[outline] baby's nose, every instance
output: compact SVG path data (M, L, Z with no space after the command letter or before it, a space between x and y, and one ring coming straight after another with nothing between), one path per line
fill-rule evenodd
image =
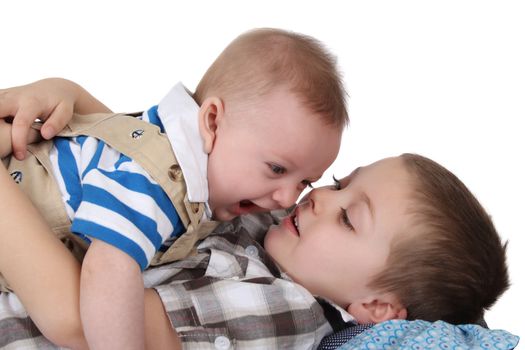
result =
M273 198L282 208L287 208L295 204L296 201L300 193L300 192L297 188L289 187L283 187L275 192Z

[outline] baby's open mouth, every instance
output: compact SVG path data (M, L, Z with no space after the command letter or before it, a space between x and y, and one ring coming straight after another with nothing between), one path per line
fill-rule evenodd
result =
M252 203L254 202L252 202L248 200L243 200L241 201L240 202L240 207L249 207L255 204Z
M239 214L244 214L258 212L267 211L267 209L260 207L251 201L249 200L243 200L239 202Z

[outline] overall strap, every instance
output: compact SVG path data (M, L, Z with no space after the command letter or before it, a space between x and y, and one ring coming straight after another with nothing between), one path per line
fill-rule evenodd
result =
M200 220L204 211L204 205L195 203L183 203L188 194L182 172L166 135L160 132L159 127L155 125L125 114L98 113L87 115L75 115L64 131L58 135L70 137L81 135L91 136L103 141L111 147L134 160L157 182L169 197L176 209L186 229L192 223L197 224Z
M156 265L183 258L192 250L196 241L207 235L216 224L215 222L198 226L204 213L204 203L192 203L188 201L186 185L182 171L166 135L160 131L159 127L155 125L125 114L98 113L89 115L75 115L65 130L58 135L70 137L82 135L91 136L101 140L116 150L132 159L142 166L147 173L158 183L165 192L176 209L183 224L186 229L186 233L179 237L165 253L157 253L151 264Z

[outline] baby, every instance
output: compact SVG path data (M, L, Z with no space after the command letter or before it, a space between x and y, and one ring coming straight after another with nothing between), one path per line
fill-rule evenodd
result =
M138 117L108 113L74 117L59 138L30 146L30 156L23 161L12 157L3 160L9 172L38 207L54 231L82 257L82 247L89 244L79 277L70 278L75 267L67 260L57 266L65 271L47 272L59 276L56 289L38 285L38 279L23 279L32 270L14 249L4 253L12 257L0 265L0 270L45 335L58 344L69 347L82 347L82 341L63 339L62 322L50 323L45 293L49 293L62 300L61 293L69 293L70 300L78 299L78 283L80 283L80 308L71 306L72 313L79 312L89 347L99 344L114 348L142 348L144 343L144 315L142 271L151 264L162 264L185 257L194 250L194 243L209 233L200 225L212 219L228 220L238 215L292 206L304 188L319 179L338 154L343 129L348 119L345 106L345 93L333 58L317 40L307 36L275 29L259 29L243 34L232 42L209 68L192 95L182 84L176 85L161 102ZM61 91L79 91L77 85L63 80L48 80L21 88L26 93L36 86L45 97L46 91L56 91L57 84L68 85ZM27 251L29 238L4 232L0 239ZM108 109L91 96L78 103L84 112ZM9 136L23 117L12 111L13 125L2 122L0 131ZM4 152L9 152L10 138L0 139ZM37 263L46 257L35 253ZM86 95L72 93L76 99ZM10 96L4 93L4 103Z

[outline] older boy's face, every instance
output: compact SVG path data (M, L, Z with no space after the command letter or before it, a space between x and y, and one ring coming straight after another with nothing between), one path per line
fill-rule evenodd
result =
M373 276L382 270L389 254L391 241L396 233L403 232L409 219L407 212L411 187L409 175L400 158L388 158L357 170L340 181L340 190L337 186L320 188L312 191L302 199L294 213L279 225L270 229L265 239L265 247L285 272L315 295L324 296L345 307L350 304L371 296L372 292L366 286Z
M225 118L217 125L215 141L208 160L209 202L215 219L228 220L241 214L289 207L294 204L300 194L310 182L315 182L335 159L339 149L341 138L341 130L325 124L320 117L309 111L294 95L283 89L278 89L250 103L237 103L235 107L225 104Z

